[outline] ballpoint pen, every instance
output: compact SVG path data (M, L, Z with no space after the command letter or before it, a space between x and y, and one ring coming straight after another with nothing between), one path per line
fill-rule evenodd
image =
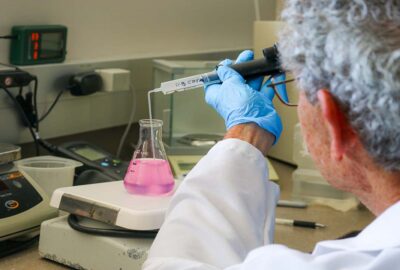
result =
M323 228L327 226L325 225L310 221L297 220L278 218L275 219L276 224L294 226L299 227L312 228L314 229L319 228Z

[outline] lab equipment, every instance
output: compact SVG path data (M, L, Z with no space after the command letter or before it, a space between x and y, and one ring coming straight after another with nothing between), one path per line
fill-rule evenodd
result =
M213 84L205 86L205 101L216 110L225 121L227 129L239 124L252 122L275 136L275 143L278 141L282 130L282 124L279 116L276 112L272 103L272 99L274 96L274 90L267 85L271 84L269 80L261 87L262 80L245 81L237 72L230 68L232 61L224 60L216 72L223 83L221 84ZM244 51L238 57L236 61L239 65L242 63L246 63L254 57L252 51ZM278 85L278 86L284 93L285 85Z
M140 127L138 144L124 178L124 185L127 191L134 194L151 195L157 195L166 194L173 190L174 184L174 180L167 158L162 141L162 121L157 119L143 119L139 121Z
M202 85L197 91L187 91L165 95L159 93L151 95L152 107L152 114L154 118L160 119L164 122L162 136L165 149L168 155L202 155L206 154L218 138L222 138L225 131L225 127L224 122L215 110L214 110L204 102L204 93ZM162 60L158 59L153 61L153 68L154 86L158 86L163 82L208 72L213 69L219 63L216 61L202 61ZM188 111L197 112L188 114ZM207 146L204 142L207 137ZM202 143L196 144L200 139ZM190 142L195 141L194 145Z
M76 184L85 184L92 183L96 179L102 179L110 181L119 180L123 179L127 170L129 163L120 159L96 145L83 141L73 141L64 143L56 147L56 154L68 158L76 160L82 163L82 167L77 168L77 172L78 176ZM89 174L96 175L93 180L85 179L85 175L89 176Z
M310 221L298 220L286 219L280 218L276 218L275 220L276 224L283 225L293 226L298 227L310 228L314 229L319 228L324 228L327 226L322 224Z
M28 175L24 172L19 171L12 162L20 158L20 147L7 144L0 144L0 241L2 241L35 232L37 232L42 221L48 219L55 217L57 215L57 211L49 206L49 198L41 187Z
M11 36L12 38L10 50L10 62L14 65L32 65L54 63L59 63L65 60L66 53L67 31L67 27L60 25L20 25L12 27L12 31Z
M25 71L18 69L14 69L12 70L2 70L0 73L0 86L1 88L22 87L27 86L33 81L37 78L33 75Z
M51 156L38 156L40 157L35 157L23 159L15 162L16 167L21 171L28 175L36 181L46 193L50 197L55 189L62 187L71 186L73 185L75 169L83 164L79 162L71 159L69 159Z
M72 95L77 96L89 95L101 90L103 86L103 83L102 78L98 73L94 72L83 72L85 73L76 74L70 77L68 89L69 89Z
M148 251L153 242L153 239L137 238L105 237L101 236L89 235L72 229L68 223L68 216L61 216L61 217L42 222L39 246L39 255L43 258L65 265L70 268L79 270L84 269L92 269L101 270L120 269L141 270L143 264L147 257ZM109 225L91 220L85 220L85 225L93 227L109 229L115 229L114 226Z
M66 212L123 228L133 230L143 231L159 229L163 221L165 212L168 206L171 196L146 196L134 195L127 193L123 185L123 181L113 181L111 182L62 188L56 189L51 198L50 205Z
M283 72L281 68L281 64L279 60L277 48L275 44L273 47L263 49L263 58L255 60L237 63L229 66L246 79L253 79L261 76L276 75ZM206 73L166 82L161 83L161 87L155 90L163 92L165 94L170 94L179 91L184 91L200 87L199 86L222 83L216 71Z
M122 181L103 183L57 189L51 198L50 205L59 209L82 217L81 224L89 227L110 230L132 230L137 234L159 229L164 220L166 210L170 202L171 196L140 196L127 193L123 186ZM88 236L71 228L68 223L68 217L64 216L42 223L39 250L40 256L69 266L76 269L96 269L100 270L117 269L140 269L147 256L147 252L152 243L153 239L149 238L107 237L95 235ZM118 258L118 260L110 259L111 258Z

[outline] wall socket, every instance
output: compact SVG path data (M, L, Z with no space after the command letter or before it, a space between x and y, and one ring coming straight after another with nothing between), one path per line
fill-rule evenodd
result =
M99 69L95 70L101 77L103 81L103 87L102 91L110 92L119 91L126 91L130 90L130 74L131 74L130 70L116 68L112 68L110 69Z

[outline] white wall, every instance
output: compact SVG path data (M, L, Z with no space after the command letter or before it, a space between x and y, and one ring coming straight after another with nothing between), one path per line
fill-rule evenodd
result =
M30 72L38 76L39 80L38 98L40 113L45 111L60 89L53 83L61 77L75 73L99 68L114 67L126 68L132 71L132 82L137 94L138 111L135 120L146 117L147 113L146 93L152 86L152 58L162 58L173 55L177 57L181 56L187 59L221 59L227 57L227 53L252 47L253 25L255 14L252 0L74 0L0 0L0 35L8 34L13 25L36 24L63 24L69 28L67 63L49 65L24 67ZM101 93L86 97L72 97L65 93L48 118L41 125L41 135L45 138L55 137L123 124L127 122L132 104L130 94L125 92L112 94ZM0 123L3 127L7 126L8 136L5 129L0 129L0 141L23 142L31 141L30 134L20 125L14 106L6 95L0 91ZM274 19L276 10L275 0L260 0L261 19L266 20ZM0 62L8 62L9 41L0 39Z
M252 47L252 24L255 19L253 1L249 0L102 0L0 0L0 35L9 33L11 26L25 24L63 24L69 28L67 61L71 62L99 59L111 59L127 57L147 57L155 55L182 54L220 50L228 50ZM262 14L263 19L273 19L275 15L275 0L261 0ZM8 62L9 45L8 41L0 40L0 62Z

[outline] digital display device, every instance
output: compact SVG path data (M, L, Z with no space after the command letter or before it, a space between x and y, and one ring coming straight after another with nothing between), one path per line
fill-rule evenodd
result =
M91 161L93 161L101 159L107 157L107 155L101 152L87 146L85 146L81 147L72 149L71 150L77 154Z
M62 33L43 33L42 36L41 48L39 57L43 59L49 59L54 58L61 57L63 52L63 44Z
M31 65L62 62L65 60L66 52L67 28L61 25L25 25L21 26L14 26L12 29L12 34L13 38L11 43L10 62L15 65Z

